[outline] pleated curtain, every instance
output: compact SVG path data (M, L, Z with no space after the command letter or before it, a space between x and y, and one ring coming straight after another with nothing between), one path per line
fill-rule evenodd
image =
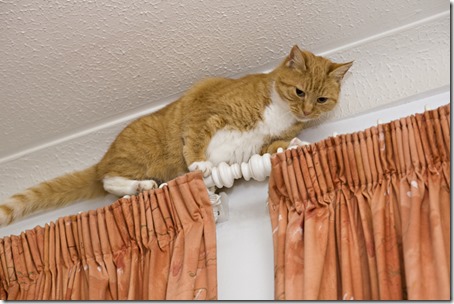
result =
M275 298L279 300L319 299L344 300L450 300L450 106L446 105L435 110L407 117L373 127L360 132L332 137L317 143L275 155L272 159L272 173L269 183L269 209L272 225L275 266Z
M400 119L355 133L331 137L316 143L272 156L272 172L269 182L269 206L274 246L275 280L275 299L280 300L322 299L347 300L450 299L450 106ZM213 213L202 175L198 173L189 173L169 182L166 187L119 200L112 205L76 215L64 217L20 234L0 239L0 300L78 300L217 299L216 237Z
M127 199L123 198L106 207L72 216L63 217L54 222L24 232L17 236L0 238L0 298L8 300L139 300L168 299L172 300L217 299L216 247L215 224L209 197L200 173L190 173L171 181L163 188L145 192Z

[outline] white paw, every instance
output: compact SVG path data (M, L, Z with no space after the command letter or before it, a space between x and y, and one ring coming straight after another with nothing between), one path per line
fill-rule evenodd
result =
M141 192L144 191L158 188L158 184L153 180L140 180L139 182L138 180L137 191L137 192Z
M203 176L206 177L210 175L213 167L213 164L209 161L200 161L196 162L193 162L188 168L191 172L199 170L203 172Z
M298 146L309 145L310 145L310 143L305 141L301 141L299 138L295 137L296 138L293 138L289 144L288 148L286 149L294 149L298 147Z
M122 197L126 195L135 195L141 191L150 190L158 187L157 183L152 180L131 180L126 178L120 177L105 177L103 180L104 189L108 192L118 196Z

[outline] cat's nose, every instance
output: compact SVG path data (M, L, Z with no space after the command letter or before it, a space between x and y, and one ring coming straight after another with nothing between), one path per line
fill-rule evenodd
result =
M311 114L311 111L303 110L304 115L307 116Z

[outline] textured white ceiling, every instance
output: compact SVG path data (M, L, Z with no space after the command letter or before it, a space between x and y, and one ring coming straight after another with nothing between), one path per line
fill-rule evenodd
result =
M276 64L295 43L314 52L322 52L450 9L446 0L318 1L209 0L165 1L79 1L3 0L0 5L0 158L48 140L64 136L153 103L162 103L165 97L183 92L195 81L207 76L234 76Z

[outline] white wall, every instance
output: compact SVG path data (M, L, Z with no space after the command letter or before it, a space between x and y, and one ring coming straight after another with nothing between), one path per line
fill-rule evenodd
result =
M208 75L237 76L251 72L267 71L283 57L294 43L337 61L356 60L346 78L339 106L332 114L301 134L302 139L313 142L337 132L350 132L366 128L378 118L385 120L423 110L423 104L415 105L410 102L429 96L436 96L421 103L448 103L450 79L449 8L446 0L409 1L282 1L280 5L265 5L260 0L222 2L217 1L117 2L107 0L87 2L25 0L0 4L0 106L0 201L29 186L73 170L83 169L99 160L117 133L131 120L153 111L176 98L195 80ZM270 226L266 208L266 183L238 183L230 191L230 221L217 225L218 245L219 299L273 299L273 271ZM115 200L112 195L104 199L88 201L28 218L0 230L0 237L21 231L63 216L109 204ZM240 266L233 266L236 261L243 261ZM369 116L357 116L373 112Z

